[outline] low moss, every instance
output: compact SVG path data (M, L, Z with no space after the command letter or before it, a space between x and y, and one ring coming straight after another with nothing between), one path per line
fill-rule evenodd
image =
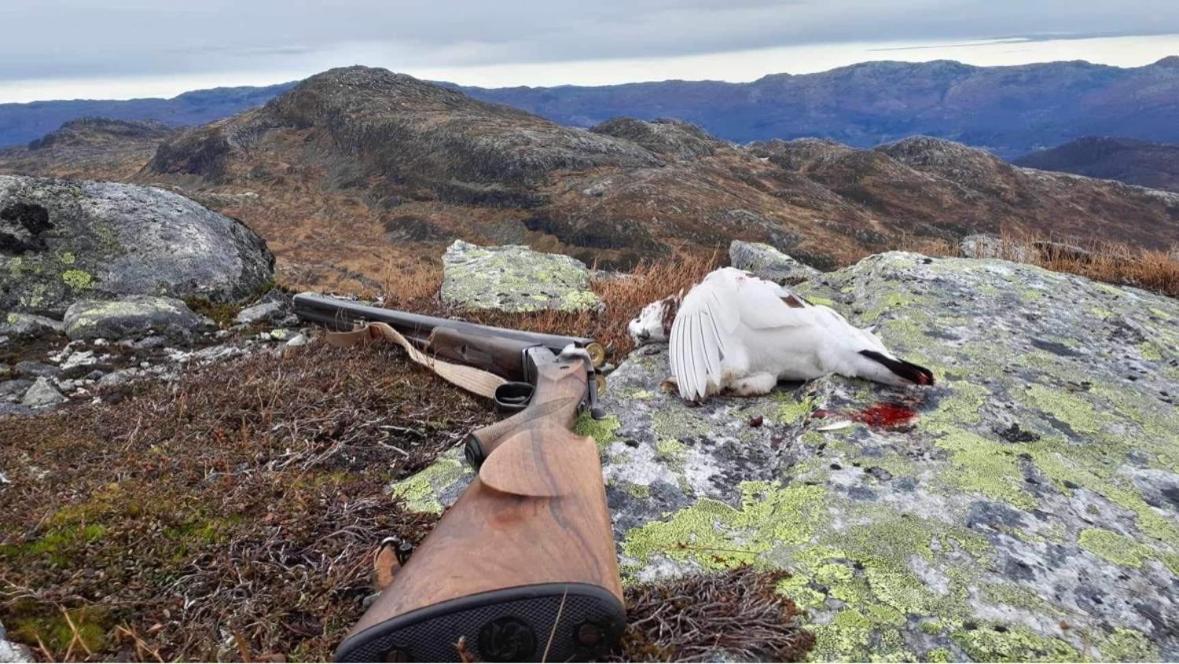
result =
M581 412L575 422L573 430L577 435L592 437L601 449L617 440L616 431L620 426L620 421L617 416L611 415L599 420L594 419L588 412Z
M227 328L233 325L236 316L241 310L241 306L231 303L217 303L203 297L192 297L184 300L189 309L198 314L209 318L220 328Z

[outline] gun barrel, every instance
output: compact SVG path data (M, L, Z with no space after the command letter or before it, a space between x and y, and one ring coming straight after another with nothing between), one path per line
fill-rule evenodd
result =
M594 340L589 338L531 332L478 324L371 306L352 301L311 293L300 293L294 297L294 312L304 320L320 324L339 330L350 330L356 322L384 322L403 333L423 338L428 337L435 327L446 327L467 335L493 336L547 347L556 354L570 344L589 349L592 356L602 349Z

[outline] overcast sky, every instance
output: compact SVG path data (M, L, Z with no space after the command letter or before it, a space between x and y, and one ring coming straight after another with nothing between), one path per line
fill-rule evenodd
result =
M1133 67L1179 52L1179 0L653 0L322 0L0 0L0 101L82 97L170 96L185 90L220 85L262 84L297 79L334 66L366 63L429 78L484 86L515 85L591 84L672 78L710 78L743 82L776 72L804 73L870 59L927 60L948 57L978 64L1008 64L1059 59L1080 59Z

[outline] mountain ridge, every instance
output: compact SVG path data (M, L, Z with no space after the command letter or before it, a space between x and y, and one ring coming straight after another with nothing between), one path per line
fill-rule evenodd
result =
M882 61L859 63L812 74L771 74L746 83L674 80L630 83L606 86L575 86L486 88L437 83L481 100L510 105L565 125L589 127L622 115L648 121L669 116L698 125L716 137L737 142L811 136L834 139L857 147L869 147L914 135L931 135L985 148L1008 159L1087 135L1120 135L1160 142L1179 142L1179 68L1177 55L1141 67L1121 68L1077 60L986 68L945 60L917 63ZM232 88L185 93L171 100L35 102L31 104L0 104L0 147L31 141L67 120L86 114L133 120L156 119L175 126L204 124L258 106L295 86L294 82L259 88Z

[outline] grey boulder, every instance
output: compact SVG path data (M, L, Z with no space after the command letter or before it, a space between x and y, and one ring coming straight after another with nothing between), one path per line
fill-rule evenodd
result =
M566 311L584 310L598 306L600 300L590 289L590 272L583 263L569 256L536 252L522 245L482 247L457 239L443 255L444 277L440 295L445 303L467 309L515 312L528 312L548 309Z
M804 264L767 244L735 240L730 243L729 254L731 266L749 272L755 276L781 284L793 285L821 274L818 270Z
M0 175L0 311L33 313L60 316L77 299L109 299L138 294L204 298L216 302L236 301L257 293L272 282L274 260L263 240L240 222L210 210L183 196L157 188L117 183L78 181Z
M149 296L135 296L119 300L81 300L70 306L65 315L65 331L71 340L101 338L110 339L137 338L155 334L163 335L170 338L186 340L196 333L213 327L211 321L191 311L185 303L173 298Z
M60 334L63 330L62 322L43 316L15 312L11 312L0 316L0 334L16 338L42 336L48 334Z
M790 571L780 589L804 609L818 642L811 656L818 661L920 660L929 661L1172 661L1179 658L1179 612L1175 599L1179 572L1179 301L1006 261L932 258L897 252L874 256L796 287L808 299L833 306L858 326L877 324L884 343L903 358L933 369L939 383L929 388L895 388L835 376L780 386L762 398L719 397L693 408L659 387L669 371L665 346L637 350L612 373L602 403L611 418L579 422L579 431L598 440L623 574L631 582L750 564ZM468 477L456 452L392 488L416 509L441 510L458 496Z
M33 408L49 407L60 403L66 400L49 378L43 376L38 378L26 392L21 401L21 405Z

